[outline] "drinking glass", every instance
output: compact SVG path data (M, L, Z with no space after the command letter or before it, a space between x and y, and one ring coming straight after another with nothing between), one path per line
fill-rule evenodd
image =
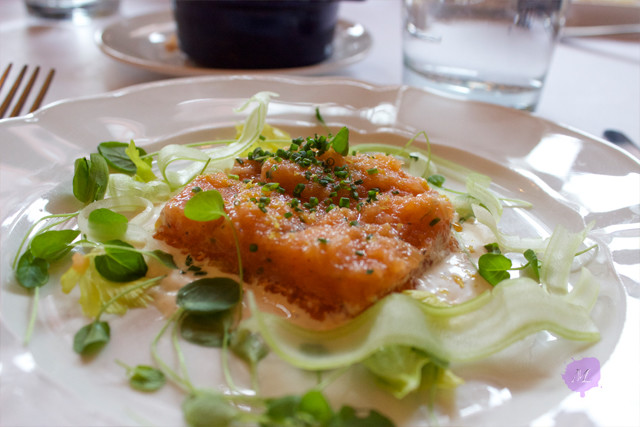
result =
M119 0L25 0L25 4L29 13L40 17L60 19L71 19L79 17L93 17L109 15L117 11L119 6Z
M403 37L404 79L405 83L455 97L499 104L519 109L534 110L542 90L559 32L564 23L564 14L567 0L403 0Z

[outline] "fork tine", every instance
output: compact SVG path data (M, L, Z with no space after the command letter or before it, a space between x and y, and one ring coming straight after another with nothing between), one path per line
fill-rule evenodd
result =
M15 117L19 115L23 107L36 79L40 69L38 65L33 72L16 104L9 117Z
M4 115L10 104L26 72L28 66L24 65L20 72L20 73L15 81L3 103L0 106L0 119L4 117Z
M4 72L0 78L0 91L4 85L4 84L11 69L13 64L11 63L10 62Z
M48 74L43 85L36 98L29 111L29 113L33 112L39 108L41 104L53 78L55 73L55 69L51 69Z

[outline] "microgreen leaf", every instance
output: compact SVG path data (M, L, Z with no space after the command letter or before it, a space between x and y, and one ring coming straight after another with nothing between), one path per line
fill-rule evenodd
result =
M132 139L128 146L125 150L126 155L129 157L134 164L136 168L136 178L138 178L144 182L154 181L156 178L155 174L152 171L150 159L148 163L140 157L140 151L135 145L134 141Z
M30 250L27 250L20 258L17 265L16 274L19 284L25 288L30 289L40 287L47 283L49 278L48 270L49 264L47 261L41 258L34 257Z
M429 176L427 179L428 183L436 187L442 187L445 181L445 177L441 175L437 174L436 174Z
M217 426L222 427L231 425L232 420L238 415L239 410L232 406L223 395L209 391L197 391L190 394L184 401L182 405L183 414L188 425L194 427Z
M177 305L189 312L204 314L207 313L214 313L230 309L239 303L241 298L241 287L239 283L229 278L220 277L214 278L205 278L194 281L181 288L178 292L176 301Z
M319 107L316 107L315 110L316 119L317 119L319 123L325 126L326 126L326 123L320 112L320 111Z
M339 154L344 156L348 154L349 150L349 129L346 127L342 127L338 132L331 140L331 144L334 150Z
M246 329L239 330L232 335L230 343L230 349L240 358L244 360L251 365L255 365L268 354L268 348L265 343L260 334L252 332Z
M189 342L206 347L222 347L226 331L231 323L231 311L224 311L220 312L203 314L192 313L186 312L182 317L180 323L180 332L182 337Z
M261 426L265 427L288 426L318 426L341 427L393 427L392 422L376 411L370 411L364 415L360 412L348 406L343 406L338 413L334 413L322 392L317 390L311 390L302 396L290 395L266 400L266 409Z
M117 171L132 175L136 173L136 166L125 151L129 145L128 143L113 141L109 141L98 144L98 151L105 159L108 165L113 169ZM143 156L147 154L144 149L137 147L136 148L140 156Z
M160 262L165 266L172 269L178 269L178 267L175 263L172 255L159 249L146 253L151 256Z
M300 403L301 397L294 395L284 396L279 398L269 399L266 401L267 407L265 414L272 423L265 423L268 427L279 425L284 425L289 420L293 419L296 415L297 409Z
M99 321L97 320L81 328L74 336L73 348L75 352L84 355L90 355L95 353L101 349L110 339L110 328L107 322Z
M498 243L493 242L495 243L491 243L484 245L484 247L487 251L488 253L497 254L501 254L501 251Z
M524 253L524 256L528 263L529 268L534 279L538 281L540 280L540 262L535 252L531 249L527 249Z
M214 220L226 215L224 208L224 201L221 194L217 190L199 191L185 204L184 211L185 216L191 220L204 222Z
M267 400L267 409L265 413L266 420L262 425L266 427L272 427L284 425L289 425L293 426L302 425L325 426L329 424L334 414L326 399L320 391L312 390L302 396L290 395Z
M481 256L478 261L478 267L480 275L492 285L495 286L501 281L509 278L510 274L507 270L511 269L512 264L511 260L502 254L488 253Z
M419 388L423 382L423 371L425 366L431 363L431 358L425 353L412 347L395 345L387 345L378 350L372 355L363 361L364 366L379 379L382 386L390 391L396 398L400 399Z
M122 363L120 363L127 371L127 375L129 379L129 383L132 388L140 391L149 392L155 391L161 388L166 382L166 378L163 372L160 370L151 366L145 365L138 365L134 367L129 367Z
M220 217L229 218L224 210L224 201L221 194L216 190L210 190L206 191L199 191L185 204L184 211L185 216L191 220L204 222L219 219ZM241 282L243 278L243 273L241 253L236 229L233 222L229 221L236 246L236 250L238 259L238 269Z
M106 208L101 208L91 211L88 217L88 223L90 231L101 240L110 240L117 239L123 236L128 227L128 219L123 215Z
M333 417L333 411L323 394L317 390L312 390L304 394L299 402L298 411L302 413L307 414L314 420L314 425L326 425Z
M41 258L48 261L54 261L61 258L69 252L73 247L69 244L78 236L80 232L76 230L49 230L35 236L31 242L30 247L31 252L35 258Z
M92 153L89 159L83 158L76 159L74 168L73 187L73 194L78 200L84 203L92 202L103 198L107 188L109 172L107 162L100 154Z
M101 255L95 257L95 266L97 271L106 279L116 282L129 282L145 276L148 269L147 265L142 255L138 252L125 249L121 249L112 246L120 246L126 248L134 248L129 244L119 240L106 241L105 254Z

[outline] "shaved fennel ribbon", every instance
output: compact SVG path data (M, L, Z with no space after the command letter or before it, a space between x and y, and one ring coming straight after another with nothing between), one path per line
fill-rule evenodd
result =
M265 125L268 106L271 98L278 95L271 92L259 92L249 99L240 107L235 110L240 113L255 104L254 108L250 111L245 120L241 134L238 139L229 145L206 150L173 144L167 145L159 151L157 164L164 179L173 190L182 187L192 180L206 168L208 172L224 170L232 166L233 159L245 151L258 140ZM172 170L168 168L173 162L187 161L192 163L187 166L181 167ZM211 161L215 165L208 165Z
M254 299L249 296L253 316L241 326L259 332L274 351L285 361L299 368L313 370L335 369L362 361L384 346L398 345L418 348L438 360L454 362L467 362L481 359L497 352L533 333L545 330L567 339L592 342L599 339L599 332L588 314L598 295L599 286L587 269L583 269L579 280L572 291L566 295L554 295L531 279L521 278L504 281L495 288L467 302L451 307L432 306L418 301L405 294L393 294L385 298L346 325L330 331L314 331L297 326L276 315L261 312L257 309Z

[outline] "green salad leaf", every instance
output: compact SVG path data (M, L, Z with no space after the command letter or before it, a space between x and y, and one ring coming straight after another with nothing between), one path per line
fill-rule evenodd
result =
M510 278L510 274L508 271L512 266L512 261L504 255L497 253L488 253L481 256L478 261L478 270L481 276L489 283L494 286L502 281Z
M151 159L145 160L142 159L140 150L137 147L132 139L129 144L125 150L126 155L130 158L136 169L135 173L137 178L144 182L148 182L152 181L156 179L156 177L152 170L151 165Z
M216 190L199 191L185 204L184 211L186 217L193 220L205 222L215 220L227 215L224 209L224 201L220 193Z
M130 144L116 141L109 141L98 144L98 151L105 159L107 163L113 170L130 175L134 175L137 169L136 165L126 151ZM142 148L136 147L139 156L144 156L148 153Z
M49 263L45 259L34 257L30 250L27 250L19 259L17 266L16 275L18 282L22 287L29 289L40 287L46 284L49 279L49 275L48 271L49 267Z
M129 366L119 361L115 361L120 365L126 369L126 373L129 380L129 384L133 389L145 392L150 392L157 391L165 385L166 381L166 376L162 371L154 367L146 365L138 365L134 367Z
M92 234L100 240L112 240L121 238L126 233L128 225L128 220L126 216L106 208L99 208L90 212L88 216L88 224Z
M75 168L73 180L73 194L78 200L84 203L89 203L103 198L107 188L109 176L108 166L106 160L99 153L91 153L89 159L84 158L80 158L75 161Z
M338 132L331 140L331 145L334 150L341 155L346 156L349 151L349 131L347 127L342 127Z
M74 335L73 348L75 352L84 355L90 355L97 352L109 342L110 338L110 328L107 322L99 321L95 321L83 327Z
M242 293L242 289L239 283L232 279L224 277L217 277L213 278L205 278L194 281L181 288L177 293L176 302L178 306L192 313L204 314L215 313L227 310L237 305L240 301Z
M35 236L30 243L30 250L34 257L44 259L51 262L60 259L66 255L72 248L71 242L81 233L77 230L49 230Z
M424 352L408 346L395 345L383 347L364 360L363 363L380 381L383 387L389 390L396 398L401 399L421 386L423 369L430 364L434 364L434 361ZM436 363L436 367L445 370L447 366L441 367L443 362Z
M130 282L136 280L145 276L148 269L147 265L142 254L136 251L128 250L126 248L133 248L133 246L121 240L112 240L105 243L105 254L96 256L95 259L95 268L103 277L114 282Z
M232 405L222 394L204 390L199 390L190 394L183 402L182 407L185 419L189 426L195 427L230 426L234 418L239 414L239 410Z

